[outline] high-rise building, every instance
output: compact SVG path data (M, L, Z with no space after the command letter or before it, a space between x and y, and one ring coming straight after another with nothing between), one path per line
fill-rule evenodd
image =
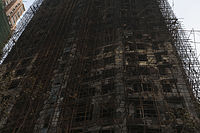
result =
M200 115L198 98L193 91L195 89L184 68L182 57L177 47L178 40L177 32L176 19L168 18L164 15L170 16L170 8L165 0L46 0L43 3L0 68L0 133L199 133L199 117Z
M1 51L4 45L8 39L10 35L10 28L7 18L5 14L3 4L1 0L0 2L0 54L1 56Z
M18 20L21 16L25 10L25 8L22 0L1 0L4 2L5 10L9 23L11 27L11 30L14 30L16 26L16 24Z

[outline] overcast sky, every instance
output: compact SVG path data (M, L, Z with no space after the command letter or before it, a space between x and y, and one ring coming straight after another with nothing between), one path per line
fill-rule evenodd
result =
M175 13L178 18L180 18L181 22L182 20L185 26L185 28L191 29L193 28L197 30L199 30L200 28L200 18L198 14L200 13L200 0L169 0L170 4L174 3L174 8L173 8Z
M200 31L200 0L169 0L170 5L171 4L174 11L178 19L182 22L183 28L187 30L191 30L193 29L198 31L199 29ZM195 32L195 34L196 42L200 42L200 32ZM198 51L198 57L200 57L200 43L196 43L197 53ZM192 38L194 38L193 34L191 37ZM192 45L195 47L193 43ZM188 32L189 34L189 31Z

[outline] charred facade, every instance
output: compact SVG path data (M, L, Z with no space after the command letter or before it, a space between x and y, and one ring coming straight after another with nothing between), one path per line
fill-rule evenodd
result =
M0 68L0 84L1 88L0 97L0 133L194 133L198 132L199 126L199 106L196 98L193 93L193 89L185 73L181 59L174 44L174 39L170 31L162 14L159 0L45 0L40 8Z

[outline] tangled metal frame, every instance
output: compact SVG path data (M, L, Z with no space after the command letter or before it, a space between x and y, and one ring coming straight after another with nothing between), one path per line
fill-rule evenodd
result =
M167 0L158 0L160 9L162 14L165 19L165 21L170 32L173 38L173 39L177 52L179 55L182 62L182 64L191 86L193 88L193 92L198 101L200 100L200 63L198 59L194 49L187 38L185 31L183 29L181 24L176 17L170 5Z
M185 71L191 86L192 86L195 97L199 100L200 100L200 63L194 50L190 43L186 38L187 38L185 33L182 27L181 23L179 23L170 5L167 0L158 0L160 9L165 19L168 28L173 38L174 43L178 53L182 62L183 67ZM43 1L44 0L36 0L23 16L17 25L15 30L12 36L6 45L3 50L3 56L1 57L0 64L2 64L5 59L25 29L28 24L31 20L35 13L39 8Z

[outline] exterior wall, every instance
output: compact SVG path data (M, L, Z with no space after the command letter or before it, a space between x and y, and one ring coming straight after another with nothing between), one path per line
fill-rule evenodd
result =
M8 39L10 35L10 29L9 24L7 20L7 18L4 11L2 2L0 0L0 51L1 51L4 45L2 44L6 43L6 42Z
M4 2L5 7L5 11L9 21L9 23L11 26L11 30L14 30L15 29L17 20L19 19L25 10L24 4L23 4L22 0L3 0Z
M154 133L197 133L199 128L199 106L194 97L192 91L182 68L179 57L160 11L156 0L88 0L60 0L54 1L50 0L40 7L41 11L36 14L29 26L6 59L4 63L0 68L0 132L47 133Z

